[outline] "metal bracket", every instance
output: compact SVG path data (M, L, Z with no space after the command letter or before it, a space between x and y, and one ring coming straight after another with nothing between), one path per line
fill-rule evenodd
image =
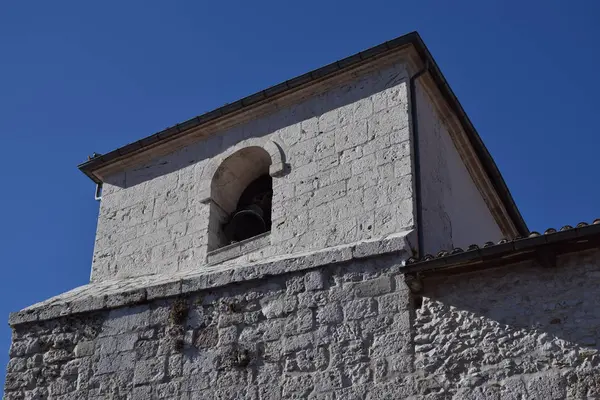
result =
M102 200L102 184L101 182L96 185L95 194L95 200L98 201Z

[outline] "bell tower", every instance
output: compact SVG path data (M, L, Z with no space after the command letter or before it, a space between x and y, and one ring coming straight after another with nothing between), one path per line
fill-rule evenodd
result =
M492 240L522 232L523 222L491 158L470 126L455 99L440 83L434 61L423 61L426 50L408 43L382 50L371 57L352 57L276 86L82 164L80 169L103 187L93 263L92 282L187 271L192 272L220 266L225 268L344 245L349 246L413 230L421 233L414 251L428 252L471 244L480 234ZM477 229L465 221L477 221Z
M287 81L83 163L79 168L102 189L90 283L11 315L10 323L14 330L6 398L175 399L407 398L429 389L417 365L415 340L415 305L423 301L419 279L407 275L409 257L527 233L527 229L499 173L419 36L414 32Z

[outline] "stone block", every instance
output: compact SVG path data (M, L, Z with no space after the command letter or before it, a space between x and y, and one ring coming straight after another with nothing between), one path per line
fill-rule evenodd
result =
M31 339L26 341L12 342L9 352L10 357L21 357L38 352L40 350L40 346L39 339Z
M97 367L97 374L101 375L115 373L116 371L133 370L135 363L135 352L127 352L125 353L113 354L104 356L99 358L96 365Z
M9 325L13 326L24 323L38 320L39 314L39 310L24 310L20 312L9 313Z
M342 374L340 370L332 369L328 369L328 370L316 373L315 376L314 390L319 393L320 392L326 392L342 388L343 386L343 381Z
M312 333L306 333L298 335L285 337L282 341L282 350L284 354L288 354L294 352L312 347L314 343Z
M261 310L264 316L268 319L277 318L283 316L296 310L298 301L296 296L274 296L276 297L265 298L260 301L261 306Z
M6 392L15 391L22 389L28 388L32 389L34 384L34 379L33 372L29 371L24 373L7 373L5 381L4 388Z
M38 353L33 355L27 359L27 368L30 369L39 368L43 366L43 355Z
M108 316L104 321L102 329L101 336L112 336L125 333L131 330L144 329L148 327L151 313L149 308L146 304L142 306L119 308L111 311Z
M318 324L336 324L342 322L343 318L343 313L342 308L339 303L329 303L317 309L316 319Z
M108 354L112 354L126 351L130 351L134 349L135 345L139 338L138 334L132 333L118 335L100 338L94 343L90 343L90 345L95 346L96 353L101 355Z
M12 373L17 372L21 372L27 369L27 359L25 358L11 358L7 366L7 372Z
M204 391L209 388L210 382L211 382L210 375L205 373L192 374L194 375L187 376L183 384L182 390L191 392L195 392ZM195 398L200 398L200 393L196 393L198 397L192 397Z
M376 315L374 308L375 303L372 299L368 298L363 299L348 301L344 306L344 312L346 320L357 320Z
M147 300L152 300L154 299L175 296L179 295L181 292L181 282L177 281L178 282L171 282L160 285L150 286L146 288L146 296Z
M170 382L164 383L157 385L155 390L156 394L159 399L179 399L181 394L181 383L176 381L172 381Z
M217 345L222 346L229 345L237 342L239 330L237 326L230 326L226 328L219 329L219 339Z
M57 363L62 362L69 360L72 356L70 352L66 350L62 349L56 350L50 350L44 354L43 358L43 362L45 365Z
M381 277L360 282L348 284L348 290L354 293L358 297L373 297L385 294L391 292L392 289L390 276L385 275L381 276Z
M72 392L76 390L76 383L74 382L65 380L61 378L57 378L57 379L51 382L48 387L48 391L50 396L55 398L58 396L66 394Z
M564 378L560 376L560 373L552 371L541 373L534 376L527 380L526 389L527 387L527 393L534 398L553 399L564 399L566 395L566 382Z
M312 376L308 375L291 375L287 376L284 376L282 380L282 393L285 398L289 398L293 395L301 398L307 396L313 389L314 385L314 381Z
M351 383L352 387L360 388L364 388L366 384L372 381L373 377L372 371L369 363L365 362L356 364L346 365L342 368L342 372L344 380Z
M402 290L392 293L381 296L377 298L379 314L395 314L402 311L406 310L409 306L410 302L410 294L407 288L402 288Z
M314 327L315 322L313 312L311 309L302 309L293 314L287 317L285 328L285 334L289 336L292 335L296 335L311 331Z
M285 327L286 321L285 319L270 319L270 320L259 323L259 330L263 332L263 340L267 342L280 339L284 334Z
M138 385L150 383L161 382L164 378L166 374L167 360L164 356L151 359L138 361L135 365L134 380L134 384Z
M208 326L197 331L195 341L194 343L197 348L211 348L217 345L218 341L218 329L214 326Z
M409 342L410 338L410 331L406 331L402 332L393 332L374 336L373 345L371 351L371 355L378 358L393 355L405 349Z
M287 294L289 295L293 295L301 292L305 290L304 277L300 275L296 275L288 278L286 282Z
M385 399L392 400L409 398L417 392L414 377L398 377L391 380L378 384L372 386L369 391L366 397L366 400L381 400ZM438 398L446 398L449 396L442 394L436 397L434 392L434 396L428 396L433 399Z
M151 396L152 392L152 387L150 386L137 386L139 387L134 387L132 393L132 400L147 400L152 397Z
M331 361L331 365L338 368L342 368L346 365L356 364L368 361L368 349L366 344L361 340L351 340L340 343L333 343L330 347Z
M325 284L325 278L323 275L322 271L318 270L314 270L306 273L304 279L305 283L305 287L307 291L324 289Z

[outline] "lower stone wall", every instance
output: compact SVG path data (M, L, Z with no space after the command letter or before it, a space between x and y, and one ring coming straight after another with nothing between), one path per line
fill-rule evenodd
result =
M414 390L407 379L413 368L409 306L410 297L401 274L398 257L388 257L275 276L269 279L230 285L216 290L199 292L184 298L174 298L114 310L15 326L5 389L5 399L202 399L335 399L382 398L383 394L397 393L396 398L404 397Z
M415 324L415 368L426 378L422 383L422 393L430 395L426 398L489 399L600 399L600 355L600 252L591 252L559 258L557 267L542 267L527 263L511 265L494 270L425 280L422 306L417 310Z
M145 304L15 326L4 399L259 399L581 399L600 398L599 346L600 342L600 253L594 252L559 258L557 267L543 268L527 262L468 274L426 277L421 294L411 294L404 281L400 257L388 256L316 268L197 292L182 297L157 300Z

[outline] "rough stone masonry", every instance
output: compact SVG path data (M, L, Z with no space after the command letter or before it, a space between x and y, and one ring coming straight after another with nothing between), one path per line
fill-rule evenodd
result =
M267 246L247 251L235 263L265 259L273 256L329 247L399 232L413 225L412 186L408 124L406 79L408 75L403 64L397 63L381 70L371 72L286 108L229 129L214 136L115 175L104 186L94 253L92 281L196 269L206 261L210 238L217 235L220 209L215 203L220 194L215 190L210 194L211 185L218 167L229 157L254 148L266 149L274 165L281 148L290 172L273 177L272 227ZM222 173L227 177L241 175L258 161L248 156L248 161Z
M316 268L245 281L158 300L142 302L119 308L19 324L15 328L4 399L50 398L55 399L384 399L529 399L598 398L600 377L598 349L600 254L596 251L562 258L554 271L531 265L510 265L486 274L459 275L427 283L422 296L411 295L399 262L403 253L321 266Z
M9 322L14 329L3 399L256 399L600 399L599 344L600 225L519 239L530 234L493 162L418 35L413 33L318 69L84 163L79 168L103 188L90 283L10 315ZM257 179L266 176L272 184L271 229L255 237L232 244L224 234L224 223L231 218L245 190ZM496 242L504 236L513 239L479 248L471 243Z

